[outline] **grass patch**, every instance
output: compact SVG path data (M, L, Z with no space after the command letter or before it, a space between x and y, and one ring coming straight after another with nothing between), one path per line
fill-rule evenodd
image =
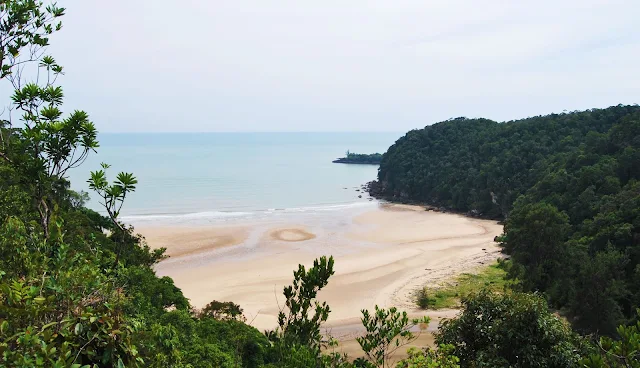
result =
M452 281L440 287L434 288L424 288L419 291L417 297L417 303L421 308L426 309L456 308L460 306L460 299L468 295L485 288L495 292L501 292L517 283L515 281L506 279L506 270L508 266L508 261L501 261L483 268L477 274L465 273L458 276Z

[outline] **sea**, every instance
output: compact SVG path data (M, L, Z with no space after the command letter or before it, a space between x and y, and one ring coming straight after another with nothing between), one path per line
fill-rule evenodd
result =
M138 180L136 191L126 198L121 214L121 220L138 225L178 224L183 225L213 224L240 219L265 219L281 216L294 217L298 214L329 213L343 209L371 206L372 202L366 193L359 191L361 185L377 178L378 165L360 165L336 164L331 161L344 155L347 150L358 153L383 153L403 134L386 132L312 133L107 133L99 135L100 147L79 167L68 172L72 190L89 192L88 207L104 213L96 194L89 190L87 182L91 171L100 169L100 162L111 165L107 172L108 178L113 181L118 172L132 172Z

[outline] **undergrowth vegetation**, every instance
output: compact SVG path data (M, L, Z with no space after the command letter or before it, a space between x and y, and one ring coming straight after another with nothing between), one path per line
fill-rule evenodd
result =
M425 287L419 290L417 294L417 302L420 307L424 309L461 308L461 300L478 291L484 289L494 292L503 292L516 286L518 281L507 279L507 270L509 266L509 261L498 260L495 264L479 268L476 273L463 273L450 280L444 281L440 286L432 287Z

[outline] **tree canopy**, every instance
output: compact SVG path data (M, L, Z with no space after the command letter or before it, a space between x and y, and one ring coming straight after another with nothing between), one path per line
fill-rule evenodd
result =
M373 194L387 198L416 201L505 221L504 236L500 239L505 251L512 256L513 264L510 275L521 280L524 290L545 292L552 306L566 311L574 324L580 331L614 334L618 324L632 320L640 303L640 160L640 106L621 106L542 116L501 123L483 119L458 118L411 131L401 138L384 154L376 183L371 186Z

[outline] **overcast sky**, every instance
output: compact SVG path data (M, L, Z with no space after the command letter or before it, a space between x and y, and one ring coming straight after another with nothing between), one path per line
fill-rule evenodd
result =
M51 52L65 68L66 74L61 81L66 94L65 110L85 109L102 132L168 131L405 131L457 116L492 118L500 121L541 114L640 102L640 0L513 1L445 0L440 1L366 0L215 1L209 0L114 0L104 1L68 0L57 2L67 8L63 30L52 38Z

